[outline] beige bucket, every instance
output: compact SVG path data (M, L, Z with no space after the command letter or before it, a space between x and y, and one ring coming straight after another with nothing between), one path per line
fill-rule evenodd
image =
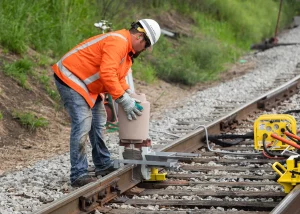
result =
M140 105L143 107L142 115L141 116L137 116L137 120L135 120L129 121L125 112L121 106L120 105L118 109L119 131L119 136L120 140L131 141L141 141L145 140L149 138L149 132L150 110L150 104L146 99L146 98L145 94L134 94L130 95L130 96L137 99L141 101Z

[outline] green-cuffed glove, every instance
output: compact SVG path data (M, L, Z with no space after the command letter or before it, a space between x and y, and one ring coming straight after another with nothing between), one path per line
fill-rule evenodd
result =
M135 105L138 110L143 111L143 107L139 104L141 102L135 99Z
M140 101L134 98L131 98L135 100L135 104L138 109L138 110L142 111L143 109L143 108L140 104L139 105ZM133 92L130 88L125 91L125 92L130 95L135 93Z
M127 115L128 120L132 120L132 119L136 120L137 119L136 115L141 116L142 114L143 107L137 103L135 99L130 97L128 93L124 93L120 98L116 99L116 102L122 106Z

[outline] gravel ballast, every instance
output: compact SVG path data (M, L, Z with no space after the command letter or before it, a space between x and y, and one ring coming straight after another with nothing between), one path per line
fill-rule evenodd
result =
M170 137L167 133L169 128L176 124L178 120L185 118L198 118L205 117L215 110L214 106L221 106L232 101L242 104L259 96L256 91L262 91L266 88L271 87L275 88L274 83L276 78L293 72L300 61L300 45L282 46L270 49L266 51L244 57L244 60L255 62L255 67L246 74L237 78L202 91L195 92L184 100L177 101L178 107L170 109L166 109L160 113L160 120L151 120L150 125L150 136L153 144L157 144L158 142ZM0 177L0 214L28 214L37 209L42 205L53 201L73 190L69 182L69 172L70 166L68 153L50 159L41 161L30 167L10 173L6 173ZM300 26L281 35L278 40L282 43L295 43L300 42ZM118 133L110 133L106 135L106 142L112 154L112 158L118 158ZM293 109L300 107L299 100L295 98L291 100L291 105ZM91 155L90 147L87 154ZM91 165L91 157L89 156Z

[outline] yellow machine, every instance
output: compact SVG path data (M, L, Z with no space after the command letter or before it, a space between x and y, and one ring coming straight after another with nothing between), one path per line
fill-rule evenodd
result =
M281 164L279 162L275 162L272 166L272 167L280 176L280 178L276 181L284 187L284 191L285 193L289 193L296 185L300 183L300 156L298 155L292 155L294 156L290 156L286 161L286 164L287 168L286 168Z
M167 173L159 173L158 168L156 168L152 167L151 170L151 172L150 179L146 181L165 181L166 179L166 177Z
M287 126L293 133L297 133L296 132L297 127L295 118L293 116L286 114L270 114L268 115L262 115L255 121L254 126L254 149L259 150L263 150L263 135L267 133L267 137L265 140L265 144L270 146L271 151L272 150L283 150L288 149L293 151L294 147L287 148L289 147L289 145L277 140L272 137L271 136L272 132L286 139L288 139L286 135L283 133L287 130Z

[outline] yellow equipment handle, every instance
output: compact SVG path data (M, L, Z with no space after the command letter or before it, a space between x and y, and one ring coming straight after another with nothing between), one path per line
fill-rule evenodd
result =
M283 165L278 162L275 162L272 166L272 168L281 176L284 174L279 170L281 170L285 173L287 170ZM277 168L278 165L280 169Z

